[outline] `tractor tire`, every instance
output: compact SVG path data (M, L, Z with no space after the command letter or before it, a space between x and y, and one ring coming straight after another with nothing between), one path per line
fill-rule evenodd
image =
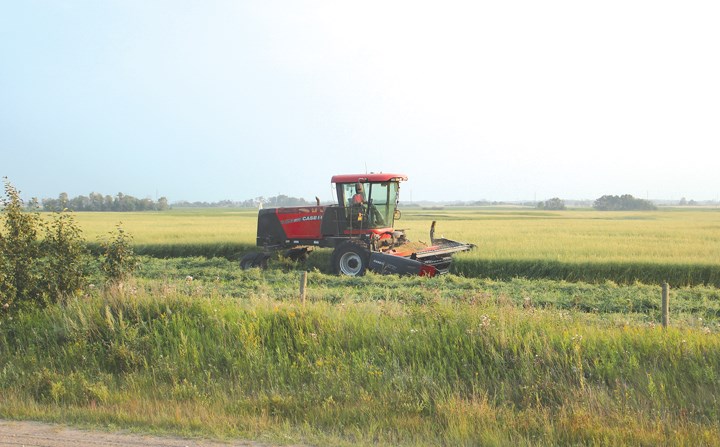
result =
M259 268L263 269L267 268L268 262L270 255L266 253L251 252L247 254L241 259L240 264L241 269L246 270L252 268Z
M369 251L363 246L353 242L345 242L334 249L332 256L332 263L333 271L337 274L349 276L363 276L366 272L369 260Z

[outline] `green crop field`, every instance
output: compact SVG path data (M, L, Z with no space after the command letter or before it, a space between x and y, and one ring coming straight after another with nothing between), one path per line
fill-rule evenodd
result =
M667 281L674 285L711 284L720 286L720 209L667 209L649 212L602 212L587 210L549 212L529 209L515 209L449 208L445 210L426 210L411 208L405 210L395 227L405 229L412 240L428 242L431 221L438 220L437 232L449 238L477 244L476 250L456 256L454 272L465 276L503 278L522 277L593 281L611 280L626 283L641 282L656 283ZM161 257L190 256L223 256L233 259L254 248L257 211L244 209L180 209L162 213L80 213L76 215L89 241L96 241L119 222L134 236L138 252Z
M256 210L180 210L163 213L76 213L86 239L93 244L121 221L144 257L133 279L105 285L97 265L91 269L90 285L46 307L13 314L0 310L0 418L44 420L90 426L228 439L240 437L281 444L340 445L716 445L720 435L720 303L718 245L720 214L717 210L663 210L645 213L547 212L525 209L486 209L406 210L398 224L415 240L426 241L431 220L438 220L438 233L477 244L476 250L457 257L453 274L434 278L369 275L355 278L326 275L329 250L318 250L305 265L274 258L267 270L241 270L236 258L254 246ZM661 328L660 281L672 281L670 328ZM299 272L309 270L306 303L299 301Z

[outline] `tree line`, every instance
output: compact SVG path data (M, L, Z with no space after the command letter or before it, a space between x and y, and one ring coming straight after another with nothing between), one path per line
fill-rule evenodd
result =
M249 208L261 206L275 207L302 206L313 204L302 198L292 197L283 194L267 198L263 196L258 197L241 201L224 200L216 202L198 201L193 202L185 201L174 202L172 206L179 207L242 207Z
M156 201L149 198L140 199L120 192L116 196L104 195L92 191L88 196L81 195L73 198L69 198L67 193L62 192L56 199L48 198L43 198L41 202L43 211L60 211L67 209L77 212L92 211L113 211L117 212L138 211L162 211L170 208L167 197L161 197Z
M625 194L620 196L614 195L604 195L593 202L593 209L600 211L634 211L653 210L657 209L655 204L648 200L636 198L629 194ZM536 206L538 209L551 210L566 210L565 202L557 197L545 201L538 202Z
M642 210L655 210L657 208L651 201L634 197L628 194L620 196L614 195L605 195L595 200L593 204L594 209L602 211L619 211Z
M166 197L161 197L156 201L149 198L140 199L120 192L114 197L93 192L86 196L80 196L69 198L67 193L60 193L57 199L48 198L42 199L41 203L43 211L61 211L66 209L78 212L87 211L115 211L119 212L136 211L164 211L171 207ZM225 200L213 202L203 201L180 201L172 204L176 207L194 207L198 208L231 207L255 208L260 206L275 207L305 206L314 204L302 198L292 197L283 194L266 198L262 196L241 201ZM604 195L593 202L592 207L597 210L606 211L654 210L658 208L651 201L634 197L630 194L618 195ZM566 210L565 200L555 197L545 201L520 203L520 205L531 206L545 210ZM462 206L483 206L512 204L508 202L493 202L483 200L470 202L450 202L449 205ZM683 199L678 204L683 205L695 205L696 201Z

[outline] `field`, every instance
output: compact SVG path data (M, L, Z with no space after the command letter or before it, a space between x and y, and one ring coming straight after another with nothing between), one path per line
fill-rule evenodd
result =
M716 210L610 214L583 211L548 213L531 210L425 210L405 211L398 227L406 227L413 239L422 240L431 220L438 219L440 234L478 244L476 250L461 257L455 269L469 272L436 278L368 276L350 279L324 273L327 253L314 254L306 267L279 258L266 270L239 270L237 254L252 248L256 213L242 210L180 210L159 214L77 214L89 240L94 241L120 221L134 235L138 250L162 257L146 257L134 280L118 286L97 285L46 309L0 320L0 417L57 421L79 425L230 439L247 438L269 442L325 445L717 445L720 434L720 289L710 280L672 288L670 329L660 327L660 288L655 278L641 282L597 275L591 282L517 274L485 275L487 266L535 265L570 266L574 275L598 265L624 266L608 275L636 266L718 270L720 214ZM297 299L300 269L310 269L306 304Z
M476 244L477 250L458 256L454 265L455 273L470 277L489 277L500 279L519 277L598 282L609 280L621 283L659 283L666 281L675 286L702 284L720 285L720 209L670 209L651 212L600 212L588 210L553 212L522 209L468 209L426 210L409 208L395 226L406 229L410 239L427 242L431 220L438 220L438 233L447 237ZM227 210L223 209L193 210L184 209L165 213L78 213L77 217L90 241L95 241L120 221L135 238L138 252L159 257L194 256L221 256L237 260L241 253L254 249L257 211L253 210ZM318 262L313 266L324 267L324 263Z

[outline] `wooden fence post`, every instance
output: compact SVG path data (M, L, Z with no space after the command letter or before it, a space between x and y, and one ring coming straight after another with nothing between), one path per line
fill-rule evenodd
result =
M669 323L669 291L670 287L668 283L664 282L662 285L662 299L661 303L662 311L662 322L663 328L667 328Z
M305 304L306 299L307 277L307 271L303 271L301 274L300 281L300 297L303 307Z

